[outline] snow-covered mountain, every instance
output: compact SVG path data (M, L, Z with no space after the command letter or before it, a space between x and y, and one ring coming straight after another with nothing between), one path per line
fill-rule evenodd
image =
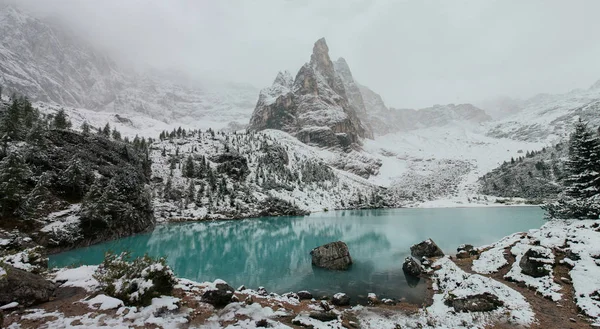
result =
M242 124L247 123L256 100L257 89L247 85L203 84L198 82L180 83L164 74L145 73L141 74L129 71L120 67L104 53L94 48L89 42L74 35L60 25L36 18L12 6L0 6L0 83L3 87L3 94L17 93L26 95L34 101L41 101L70 107L124 114L140 114L163 122L189 122L189 120L204 120L212 122L221 127L232 121Z
M521 110L493 124L487 135L494 137L503 137L528 141L541 141L552 142L564 139L568 136L572 129L574 122L580 118L595 126L600 125L600 80L588 89L577 89L564 94L540 94L525 101L521 104Z

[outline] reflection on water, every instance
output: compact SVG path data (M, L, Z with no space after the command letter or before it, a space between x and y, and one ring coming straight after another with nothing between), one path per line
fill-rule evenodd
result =
M308 217L269 218L220 222L172 224L158 226L152 233L125 238L52 256L50 260L52 266L62 266L74 264L99 264L106 250L118 251L129 250L135 255L165 256L178 276L200 281L211 281L220 277L235 286L243 284L254 289L263 285L270 291L281 293L290 291L309 290L318 295L329 295L343 290L356 300L370 292L374 292L381 298L395 298L418 302L422 299L426 288L422 280L403 275L402 265L411 245L431 236L446 253L452 253L460 243L479 245L490 243L510 233L539 227L542 223L543 212L535 207L506 207L500 208L410 209L344 211L315 214ZM334 272L312 267L309 252L315 247L338 239L348 244L354 263L349 271Z

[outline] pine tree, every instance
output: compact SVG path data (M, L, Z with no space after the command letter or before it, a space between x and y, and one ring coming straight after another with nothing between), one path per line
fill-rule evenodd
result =
M20 107L18 99L13 98L12 103L8 108L5 114L0 123L0 135L5 143L9 141L19 140L21 137L22 128L21 124Z
M189 178L193 178L195 175L195 168L193 159L191 155L187 157L184 168L183 172L183 176Z
M109 123L106 123L106 124L102 130L102 135L106 136L104 137L109 137L111 132L111 129Z
M580 121L575 124L575 132L571 135L569 143L569 158L565 165L569 176L566 181L567 187L566 194L574 198L588 198L598 193L600 186L600 142L597 134L587 127L587 123Z
M90 134L90 125L86 122L88 121L84 121L81 127L82 131L82 133L88 135L86 134Z
M68 119L64 109L60 109L54 117L52 125L54 129L68 129L71 127L71 123Z
M546 209L548 217L557 218L598 219L600 215L600 140L597 134L588 128L587 124L579 120L575 125L575 130L571 135L569 141L569 157L566 163L567 178L564 180L567 187L565 191L557 202L546 204L541 208Z
M115 129L117 128L113 128L112 132L111 135L112 133L112 138L117 141L120 141L121 139L121 134L120 132Z
M196 195L195 191L195 187L193 179L190 179L190 182L187 189L186 194L186 203L190 204L188 203L194 202Z
M30 171L22 156L21 156L15 152L10 152L0 163L0 210L3 215L8 215L13 213L19 206L28 193L27 188L27 180L31 175Z

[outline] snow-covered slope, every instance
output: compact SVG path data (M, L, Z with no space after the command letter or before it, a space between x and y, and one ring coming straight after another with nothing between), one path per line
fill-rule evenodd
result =
M12 6L0 5L0 80L4 94L16 93L26 95L32 100L59 104L63 106L124 114L136 114L171 123L205 120L219 123L223 126L232 121L242 124L247 124L256 101L257 89L252 86L194 82L181 83L171 75L152 73L139 74L123 69L102 52L94 48L90 42L77 37L59 25L36 18Z
M522 105L523 109L512 115L492 124L488 134L493 137L508 138L530 141L543 141L552 142L566 138L569 134L575 121L580 118L595 126L600 125L600 81L587 90L577 89L565 94L540 94L526 101Z
M257 133L216 133L209 131L187 133L186 137L177 137L155 142L151 147L153 186L155 193L155 212L158 219L182 218L186 219L251 217L262 215L268 207L263 204L270 196L288 201L303 210L316 211L353 208L385 206L389 199L385 194L385 190L355 175L329 167L323 160L323 151L304 144L285 132L272 130ZM188 164L190 160L202 171L198 176L190 177Z
M431 127L377 137L374 141L367 141L364 147L366 151L379 157L383 161L378 175L371 178L372 182L389 187L400 196L419 202L434 200L454 200L454 203L465 203L469 198L478 197L478 178L513 157L518 157L524 151L541 149L545 144L495 138L484 135L485 127L464 124L459 126L455 124L442 127ZM439 205L448 205L451 203L439 203Z

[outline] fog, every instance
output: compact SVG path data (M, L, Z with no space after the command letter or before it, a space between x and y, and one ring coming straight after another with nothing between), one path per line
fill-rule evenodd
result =
M32 12L59 17L71 30L89 39L95 45L108 51L121 62L132 64L139 68L175 69L200 78L220 79L263 87L270 85L279 70L290 70L294 75L302 64L309 60L312 44L320 37L326 37L332 58L344 57L350 65L356 80L381 94L388 105L395 107L424 107L436 104L470 102L503 95L522 98L542 92L566 92L575 88L586 88L600 78L600 19L600 1L592 0L439 1L285 0L101 0L17 0L17 4Z

